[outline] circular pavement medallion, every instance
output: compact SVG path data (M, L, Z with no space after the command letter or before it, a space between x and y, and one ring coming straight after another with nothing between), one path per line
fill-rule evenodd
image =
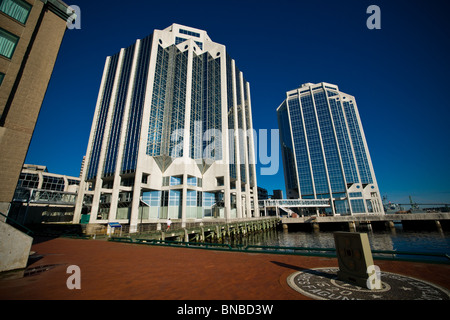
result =
M315 299L326 300L450 300L450 292L443 288L425 281L410 277L387 272L381 272L381 278L382 288L371 290L339 280L337 277L338 268L317 268L299 271L292 274L288 277L287 281L290 287L302 294Z

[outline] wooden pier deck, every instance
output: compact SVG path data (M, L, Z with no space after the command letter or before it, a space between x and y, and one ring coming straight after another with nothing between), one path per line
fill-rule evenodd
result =
M172 229L167 230L163 227L159 230L150 231L148 232L124 235L119 236L126 238L154 240L174 240L188 242L218 241L224 238L222 237L234 237L243 236L255 232L263 231L276 228L279 219L275 217L263 217L246 220L238 220L226 222L219 222L215 224L199 225L183 228ZM118 232L114 232L113 236L118 236Z
M393 227L394 222L401 223L405 225L413 225L417 226L427 224L434 224L438 229L442 229L443 225L450 225L450 213L446 212L440 212L438 213L423 213L401 214L360 214L340 216L308 216L293 218L281 218L281 222L285 230L289 225L296 224L308 224L315 229L320 228L320 225L326 223L339 223L348 224L350 230L355 227L356 224L363 224L370 225L374 223L383 223L387 226Z

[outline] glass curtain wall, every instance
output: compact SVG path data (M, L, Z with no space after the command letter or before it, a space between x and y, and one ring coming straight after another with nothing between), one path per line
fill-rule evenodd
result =
M288 192L293 193L293 197L299 196L304 199L321 198L332 198L335 212L341 214L356 213L369 212L373 211L371 200L364 201L362 192L356 192L348 200L347 189L354 184L362 183L362 187L373 182L362 131L354 102L334 89L320 87L302 89L290 94L278 109L278 119L281 131L281 140L283 161ZM297 181L291 177L298 178L299 185L297 189Z

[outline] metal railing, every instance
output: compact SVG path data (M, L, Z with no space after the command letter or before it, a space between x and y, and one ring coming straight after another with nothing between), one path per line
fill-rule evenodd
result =
M56 191L39 189L21 188L17 188L15 192L13 201L20 202L24 202L40 204L46 204L69 205L75 205L77 196L77 193L60 191Z
M330 203L329 199L270 199L266 200L259 200L259 207L296 207L304 208L323 207L330 207Z
M31 236L35 233L33 231L17 221L7 216L0 212L0 216L4 217L5 219L5 223L6 223L19 230L25 233L30 236Z
M220 250L224 250L237 252L256 253L283 254L307 256L313 256L335 258L337 257L335 248L296 247L267 246L255 245L240 245L232 246L231 244L221 243L195 242L171 241L167 240L147 239L134 239L127 237L111 237L108 241L126 242L140 244L161 246L180 247L197 249ZM437 253L415 252L391 250L372 250L374 260L408 261L413 262L422 262L431 263L450 264L450 256L445 253Z

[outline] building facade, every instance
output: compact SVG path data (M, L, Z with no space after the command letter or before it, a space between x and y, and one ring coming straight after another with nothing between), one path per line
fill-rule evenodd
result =
M252 130L250 87L235 62L228 54L224 45L213 42L205 31L176 24L162 30L155 30L152 34L106 59L105 66L86 154L74 221L78 222L82 215L89 215L89 223L119 222L129 224L131 233L136 231L138 224L162 222L169 218L180 221L183 226L187 222L218 218L228 219L250 217L257 214L257 191Z
M288 199L330 199L332 205L326 214L340 215L364 213L384 213L381 198L357 106L354 96L339 91L338 86L326 83L315 84L307 83L297 89L286 92L286 98L277 110L286 189Z
M272 199L283 199L283 191L279 189L275 189L274 191L273 189L273 194Z
M0 151L0 208L0 212L7 214L22 169L37 119L67 25L67 18L72 15L72 10L60 0L0 0Z
M267 189L260 187L257 188L258 192L258 200L265 200L269 198L268 192Z
M46 166L38 165L24 164L16 188L8 217L24 224L39 224L53 222L70 223L73 219L74 209L80 183L80 178L53 173L49 172Z

